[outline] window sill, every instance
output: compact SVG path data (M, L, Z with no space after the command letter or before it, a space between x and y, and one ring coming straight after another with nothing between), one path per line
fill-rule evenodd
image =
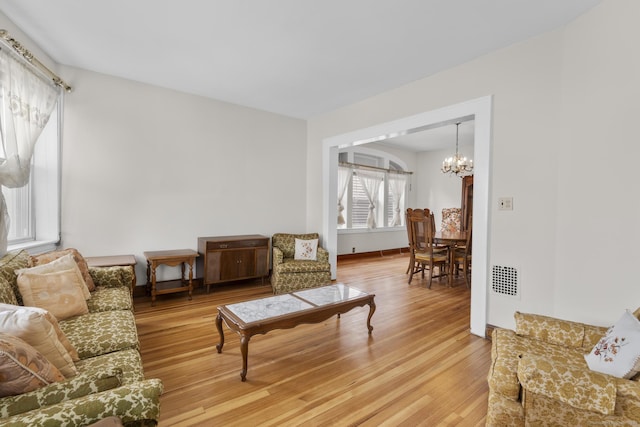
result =
M372 229L368 229L364 228L360 229L337 229L337 234L360 234L377 233L392 232L396 232L401 231L406 232L406 229L403 225L398 227L388 227Z
M56 240L51 240L49 241L33 241L18 243L19 244L8 245L8 251L26 250L33 255L42 253L54 250L57 248L59 242Z

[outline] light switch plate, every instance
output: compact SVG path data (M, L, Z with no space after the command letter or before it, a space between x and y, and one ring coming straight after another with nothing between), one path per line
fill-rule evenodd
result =
M498 205L499 210L513 210L513 198L511 197L502 197L498 199Z

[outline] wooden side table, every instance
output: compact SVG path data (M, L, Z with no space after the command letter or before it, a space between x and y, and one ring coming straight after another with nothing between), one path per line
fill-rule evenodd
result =
M156 295L188 291L188 299L192 300L193 282L193 267L196 257L198 257L198 252L187 249L179 250L147 251L143 253L147 260L147 286L151 292L151 305L155 306ZM162 264L173 266L181 265L181 278L178 280L174 280L159 282L156 281L156 268ZM185 273L186 265L189 265L189 271L188 280L185 279Z
M101 267L124 266L131 266L133 269L133 281L131 291L132 298L133 296L133 292L137 282L135 267L137 263L136 259L134 255L115 255L113 256L108 256L86 257L85 260L89 267Z

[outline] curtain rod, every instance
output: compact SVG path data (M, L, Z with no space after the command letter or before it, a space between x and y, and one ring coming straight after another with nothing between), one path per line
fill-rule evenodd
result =
M0 29L0 38L6 42L10 46L28 62L34 66L40 71L52 79L53 83L71 93L72 88L58 76L54 73L34 56L30 51L25 48L4 29Z
M409 175L414 174L412 173L414 172L391 169L384 168L359 164L347 162L339 162L340 167L341 166L346 166L361 169L377 170L384 171L389 173L404 174Z

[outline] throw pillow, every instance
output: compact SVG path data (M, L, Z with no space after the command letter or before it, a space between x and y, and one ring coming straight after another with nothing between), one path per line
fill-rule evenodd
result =
M585 359L588 365L591 370L611 375L620 378L630 378L636 374L640 369L640 322L631 312L627 310L620 319L607 332L603 338L597 343L589 354L585 355Z
M74 270L70 270L41 274L26 272L21 273L18 277L18 286L25 305L39 307L47 310L59 320L63 320L74 316L88 313L88 307L83 292L84 285L79 279L79 277Z
M25 393L55 382L63 381L65 379L56 367L52 364L41 354L31 346L20 339L4 333L0 333L0 397L15 395Z
M34 307L25 307L0 304L0 331L21 339L33 347L50 361L67 378L78 374L73 360L79 360L77 352L60 329L55 318L44 310Z
M85 299L89 299L91 295L87 287L81 272L71 253L70 253L45 264L41 264L33 267L16 270L16 274L19 275L26 272L31 273L36 273L40 274L57 272L67 270L73 270L77 276L77 280L83 284L82 289Z
M46 321L50 323L58 339L69 354L74 362L79 361L80 359L78 353L60 327L56 318L46 310L36 307L28 307L6 304L0 303L0 313L6 311L15 311L20 310L24 313L36 313L34 314L43 316Z
M32 261L34 265L46 264L60 257L71 254L78 267L79 268L87 287L91 292L95 290L96 287L92 277L89 272L89 268L83 256L75 248L69 248L64 250L54 251L32 257Z
M295 238L295 249L294 260L317 260L317 255L318 239L304 240Z

